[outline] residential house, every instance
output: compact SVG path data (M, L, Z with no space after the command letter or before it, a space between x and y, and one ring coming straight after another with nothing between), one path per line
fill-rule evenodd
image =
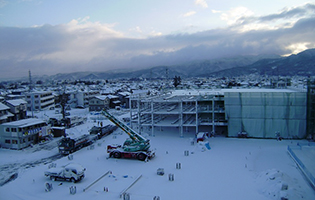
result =
M0 103L0 124L7 122L13 121L14 117L14 116L10 111L10 107L9 107L2 103Z
M129 102L131 93L129 92L119 92L118 95L120 102L122 107L127 108L129 108Z
M119 100L119 96L113 95L107 95L107 96L109 99L109 107L112 108L116 108L116 106L120 106L121 105L121 101Z
M102 95L98 95L100 96L95 96L91 98L90 97L89 104L89 111L100 111L105 108L106 109L110 108L109 107L110 100L108 96Z
M79 91L76 93L74 98L78 99L77 100L77 106L86 107L90 106L89 105L90 99L94 97L95 96L100 94L99 91L94 90L91 90L87 91Z
M27 115L27 102L25 100L21 99L15 99L11 100L7 100L5 103L10 109L10 111L13 115L14 113L14 121L22 119L25 119Z

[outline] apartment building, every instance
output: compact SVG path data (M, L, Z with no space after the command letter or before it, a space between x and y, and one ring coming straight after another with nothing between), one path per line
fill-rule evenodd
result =
M51 134L50 127L42 120L37 119L33 118L29 118L27 119L26 119L15 121L4 123L0 125L0 143L1 147L13 149L22 149L32 144L35 144L43 138Z
M55 98L52 92L48 91L40 91L36 92L30 92L26 94L27 110L31 111L40 110L44 110L54 106L55 102Z

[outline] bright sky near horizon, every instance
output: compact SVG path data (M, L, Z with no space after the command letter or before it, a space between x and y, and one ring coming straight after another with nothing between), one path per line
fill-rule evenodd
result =
M237 1L227 0L216 1L210 0L161 0L157 1L149 0L55 0L0 0L0 69L5 72L0 74L0 79L23 76L27 76L28 69L38 75L62 73L77 71L105 71L110 69L144 67L151 67L159 65L170 65L195 60L254 54L275 54L284 55L299 52L303 50L315 47L315 1L293 0L241 0Z

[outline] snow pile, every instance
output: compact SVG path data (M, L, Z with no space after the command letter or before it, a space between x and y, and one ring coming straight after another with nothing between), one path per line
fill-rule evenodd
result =
M291 178L288 174L284 173L279 170L275 169L269 169L258 174L257 179L257 183L259 187L261 192L267 197L271 199L280 200L287 200L291 199L298 200L306 198L304 197L303 196L304 192L300 185L299 185L297 180Z

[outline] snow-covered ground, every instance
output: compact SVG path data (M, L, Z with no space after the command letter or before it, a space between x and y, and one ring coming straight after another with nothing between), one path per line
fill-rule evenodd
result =
M56 140L49 144L50 148L42 148L38 145L20 151L0 149L0 166L10 166L18 171L18 178L0 187L1 199L18 200L22 199L39 200L73 199L77 200L96 199L120 199L120 194L139 177L141 178L126 192L130 194L130 199L145 200L160 196L160 200L169 200L180 199L184 200L197 199L232 199L265 200L270 199L279 200L281 196L296 200L301 199L315 199L315 192L309 185L295 163L287 152L287 145L294 145L302 141L286 140L280 141L272 140L227 138L219 137L209 138L210 150L201 145L191 143L193 135L187 135L183 138L179 137L178 131L167 131L156 133L155 137L144 135L151 140L151 146L156 152L156 157L147 162L135 160L108 158L105 147L109 144L122 144L128 136L119 129L112 134L97 141L93 147L87 147L73 153L73 160L63 157L58 159L46 160L33 165L24 165L24 163L31 163L58 154ZM44 176L44 172L49 166L51 161L59 166L72 162L78 163L86 168L86 176L81 182L75 183L59 181L54 182ZM71 110L73 116L75 111L77 115L85 114L88 118L87 123L67 130L68 134L80 134L85 133L100 120L106 125L110 121L89 114L86 110ZM108 171L112 171L89 188L88 186ZM156 174L157 168L164 168L165 173L162 177ZM53 189L49 192L45 192L47 182L52 183ZM70 186L76 186L76 194L70 194ZM36 113L41 116L50 116L51 113ZM169 174L174 174L174 181L169 181ZM8 169L2 169L1 173L5 173ZM175 167L180 165L180 170ZM190 153L185 155L185 151Z

